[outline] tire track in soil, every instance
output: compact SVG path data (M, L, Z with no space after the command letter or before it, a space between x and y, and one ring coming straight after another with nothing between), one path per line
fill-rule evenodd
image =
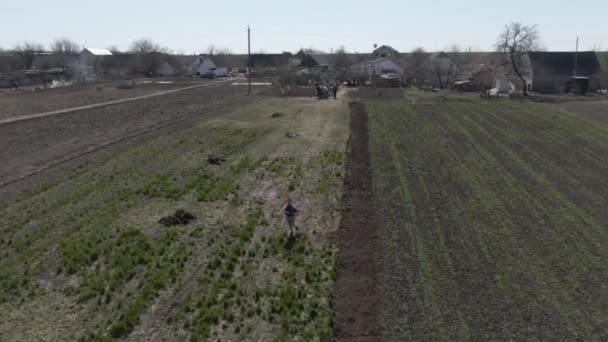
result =
M342 220L338 234L338 242L340 250L340 266L334 290L333 308L336 315L334 325L334 336L336 340L342 340L375 341L380 340L380 332L376 318L379 305L379 296L376 288L377 268L377 255L378 235L373 198L372 175L368 145L367 113L363 104L359 102L353 102L349 104L351 112L350 134L348 145L346 172L344 187Z
M51 116L75 112L89 109L93 109L103 107L119 104L130 102L143 100L155 97L173 94L175 93L198 88L211 87L226 84L234 81L235 79L229 79L229 80L184 87L175 89L161 91L149 94L103 102L69 108L60 109L41 113L29 114L21 115L10 117L0 120L0 125L13 123Z

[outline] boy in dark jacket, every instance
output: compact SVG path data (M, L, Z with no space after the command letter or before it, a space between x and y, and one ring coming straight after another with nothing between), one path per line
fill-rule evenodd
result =
M297 230L299 229L295 222L296 215L298 215L298 210L293 206L291 198L287 198L287 204L284 206L283 211L286 217L287 222L290 230L290 236L293 236L294 233L293 228Z

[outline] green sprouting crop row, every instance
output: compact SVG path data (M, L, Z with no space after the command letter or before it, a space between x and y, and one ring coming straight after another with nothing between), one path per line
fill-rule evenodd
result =
M152 165L156 170L160 166L172 167L170 163L158 163L173 153L172 143L151 144L135 149L126 149L110 153L96 162L83 165L65 175L64 180L51 181L17 196L14 201L1 208L0 233L0 302L15 300L25 301L24 293L30 297L40 292L36 282L31 281L50 266L60 274L81 274L94 264L106 252L101 242L113 237L115 228L113 222L123 212L129 208L140 205L142 201L137 194L139 190L151 197L162 196L177 198L183 190L168 184L177 176L194 173L184 168L175 175L172 171L161 168L157 175L147 176L145 171ZM201 200L210 201L224 198L226 193L235 191L235 177L224 178L203 170L187 184ZM226 135L232 140L229 150L233 152L256 137L255 132L250 130L220 128L212 131L210 140L202 145L223 146L227 140ZM198 146L194 151L185 147L180 148L202 161L206 158L208 150L201 150L199 142L192 142ZM60 258L38 259L54 246L59 246Z
M389 335L399 339L476 340L540 340L605 339L608 335L604 328L608 322L608 309L599 304L608 301L604 285L608 280L608 250L602 247L608 240L605 193L608 189L608 179L603 171L608 163L608 127L582 119L545 104L514 101L485 101L471 97L461 101L457 99L444 102L408 91L404 100L366 100L369 122L374 188L381 227L380 233L384 268L380 279L383 299L381 321Z
M98 265L83 277L80 285L67 289L67 295L77 294L79 301L83 301L98 298L98 306L104 305L117 309L117 316L109 321L109 327L90 332L84 336L82 340L94 340L106 335L104 331L109 331L108 336L116 338L128 334L139 322L139 318L152 300L157 296L158 292L170 284L174 284L188 259L190 252L183 242L179 241L179 233L175 229L166 231L162 236L152 240L143 235L139 229L133 228L127 228L119 233L115 238L105 242L114 246L107 254L103 256ZM126 296L120 292L125 283L137 281L137 289L133 294Z

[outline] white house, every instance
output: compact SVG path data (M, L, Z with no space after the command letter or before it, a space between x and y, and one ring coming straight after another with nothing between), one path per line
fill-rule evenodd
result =
M199 56L200 57L196 57L196 59L192 65L192 73L199 76L209 72L211 71L215 71L217 68L215 64L211 59L207 57Z
M84 48L79 54L79 58L81 63L85 65L92 65L101 60L105 56L111 56L112 52L106 49Z
M510 78L505 75L500 75L495 78L494 82L494 86L498 93L509 93L515 90L515 86L511 80Z
M350 72L359 76L377 76L389 74L396 74L401 80L404 74L404 70L401 65L391 58L384 57L374 59L358 63L353 65L348 68L349 72Z

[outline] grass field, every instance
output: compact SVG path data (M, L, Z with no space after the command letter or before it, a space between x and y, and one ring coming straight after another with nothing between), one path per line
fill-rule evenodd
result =
M531 102L483 100L472 96L451 96L446 103L427 93L407 91L402 98L365 99L369 120L370 148L382 246L382 269L380 289L383 300L380 319L387 340L608 340L608 189L608 125L579 117L549 105Z
M332 332L331 292L336 270L337 249L328 237L337 229L340 217L339 207L344 169L343 156L348 133L347 109L344 103L293 98L258 97L217 112L207 113L198 120L134 144L124 144L99 153L95 160L28 190L6 197L0 204L0 341L102 341L115 339L138 340L283 340L289 336L305 339L330 337ZM299 220L301 232L294 240L289 240L281 208L288 195L301 212ZM196 216L196 220L186 226L164 227L158 220L182 208ZM220 165L208 165L208 153L223 155L228 160Z

